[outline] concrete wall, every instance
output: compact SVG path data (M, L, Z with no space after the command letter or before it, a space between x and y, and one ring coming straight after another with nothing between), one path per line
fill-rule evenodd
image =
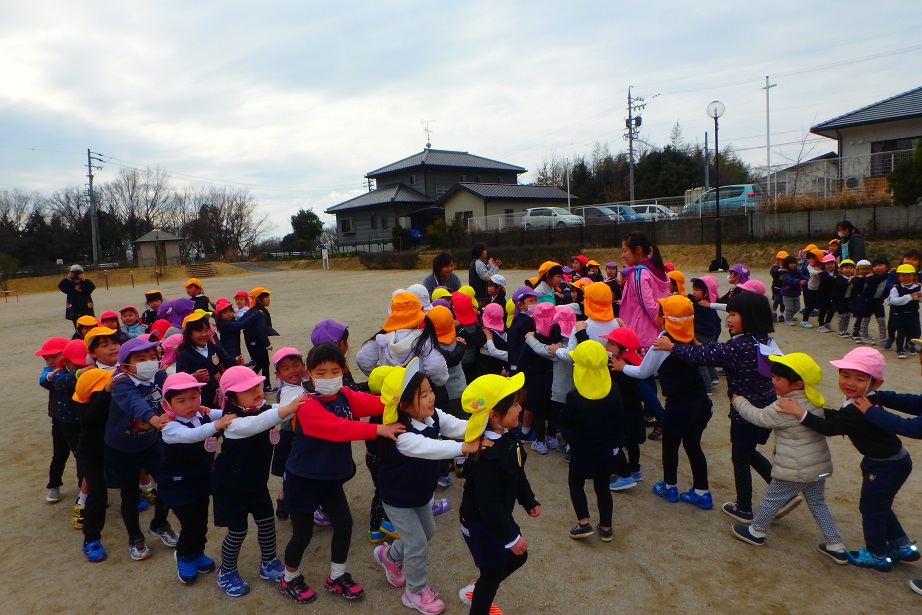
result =
M880 234L916 236L922 233L922 206L843 209L776 214L765 213L725 216L721 217L722 241L729 243L778 239L808 239L825 242L834 237L836 224L843 220L850 220L867 238ZM588 225L590 226L531 230L517 229L502 231L475 232L469 235L470 244L480 241L492 247L507 246L536 246L558 244L578 244L584 246L614 247L620 245L622 236L633 229L640 230L658 244L690 244L713 245L715 241L714 218L681 218L677 220L635 223Z
M137 248L137 258L139 267L153 267L157 265L156 258L156 242L145 242L136 244ZM159 245L163 246L165 261L161 265L168 266L181 265L180 245L180 241L171 241L169 242L161 242Z

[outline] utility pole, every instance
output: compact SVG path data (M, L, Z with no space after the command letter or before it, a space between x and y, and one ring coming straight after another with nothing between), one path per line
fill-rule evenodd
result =
M93 162L104 162L101 158L95 157L102 155L94 152L87 148L88 188L88 193L90 209L91 235L93 258L93 264L98 268L100 261L100 241L98 223L97 209L93 187L94 169L101 170L102 166L94 166Z
M709 168L710 152L708 146L708 134L706 131L705 135L704 146L704 185L705 191L709 190Z
M645 106L644 99L640 97L632 97L632 87L629 85L628 94L628 106L627 104L628 117L625 121L626 129L626 133L625 137L629 143L629 173L630 195L630 205L633 206L635 198L634 179L634 167L635 163L634 144L634 140L637 139L642 122L642 117L638 115L635 116L635 112L642 110Z
M567 157L566 162L566 181L567 203L567 208L568 212L571 212L571 206L570 183L570 177L569 160Z
M772 191L771 178L772 173L770 147L770 115L769 110L770 106L769 101L771 88L776 87L777 84L770 84L769 76L765 76L765 81L766 85L762 88L766 93L766 143L767 165L766 183L769 200L774 204L774 200Z

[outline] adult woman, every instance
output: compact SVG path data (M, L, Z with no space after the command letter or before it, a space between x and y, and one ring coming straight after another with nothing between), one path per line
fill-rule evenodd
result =
M451 254L447 252L443 252L433 258L432 267L432 273L426 276L422 282L430 294L438 287L442 286L453 292L458 291L462 285L458 276L452 272L455 265L454 260Z
M487 285L490 276L497 274L502 263L501 259L496 259L488 256L488 252L485 244L478 242L472 248L472 260L469 267L469 285L474 289L477 300L482 305L488 302Z
M84 315L95 316L92 297L92 293L95 289L94 283L86 278L82 267L76 264L71 266L67 277L63 278L58 285L59 290L67 295L65 318L75 323L79 317Z
M845 259L856 261L867 258L863 238L858 229L849 221L845 220L837 224L836 228L840 243L839 247L835 250L834 255L838 261Z

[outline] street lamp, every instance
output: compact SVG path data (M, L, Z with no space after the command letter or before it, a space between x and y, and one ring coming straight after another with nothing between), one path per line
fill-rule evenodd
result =
M725 105L719 101L713 101L707 105L707 115L714 120L715 132L715 181L716 187L715 210L715 232L716 258L714 264L715 270L722 270L722 244L721 231L720 208L719 151L718 128L718 118L722 116L725 110Z

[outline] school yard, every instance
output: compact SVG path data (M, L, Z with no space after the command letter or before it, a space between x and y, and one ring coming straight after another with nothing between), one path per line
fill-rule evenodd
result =
M566 533L575 522L566 487L567 467L560 453L529 454L527 472L542 507L542 517L531 520L522 510L516 514L529 544L529 562L501 588L496 601L506 614L670 612L828 613L911 612L922 608L922 598L908 590L908 579L922 576L922 563L896 565L890 574L837 565L815 551L820 534L805 504L771 527L765 547L747 545L730 536L731 519L717 509L733 497L725 386L716 388L714 415L704 439L716 509L707 512L683 503L668 504L650 491L660 476L660 444L651 441L642 446L644 480L634 491L615 495L615 540L607 545L594 538L574 542ZM366 598L350 604L320 589L329 568L329 528L319 528L301 566L308 581L321 594L314 604L300 606L280 596L274 586L257 578L258 553L254 527L241 553L240 570L253 589L249 595L234 600L221 593L211 573L189 587L178 583L172 550L151 541L152 558L138 563L130 560L114 491L102 541L110 556L104 563L88 564L80 552L82 535L71 525L72 482L63 487L64 501L51 506L44 501L50 446L46 393L36 385L43 363L32 354L46 337L71 334L69 323L63 319L64 295L58 292L27 295L0 306L0 328L3 332L0 389L3 404L0 476L3 485L0 593L4 612L39 613L223 613L231 609L249 613L410 613L400 602L400 591L388 585L366 538L370 485L361 444L353 445L358 474L348 485L355 525L348 569L366 589ZM421 281L426 272L371 272L307 270L205 279L206 293L213 299L261 284L273 291L271 310L274 326L283 334L274 346L292 345L306 352L310 327L328 316L349 324L351 339L350 365L361 343L380 328L393 289ZM439 518L430 553L431 584L448 603L447 613L465 613L456 591L475 577L476 570L458 531L457 512L462 486L459 480L437 495L451 497L453 510ZM827 501L849 549L863 546L857 503L861 478L858 454L845 438L832 438L835 473L828 482ZM822 365L825 379L820 388L831 406L841 400L835 385L835 370L825 361L839 357L855 345L833 335L784 326L775 335L783 351L808 351ZM922 491L922 471L912 475L897 498L895 507L910 537L922 538L922 522L916 512ZM914 393L919 390L920 367L915 360L898 361L889 351L885 387ZM106 289L97 279L96 312L141 304L146 286ZM210 530L207 552L218 560L223 530ZM181 279L160 286L167 299L182 295ZM287 522L277 522L280 555L291 533ZM683 455L680 465L680 489L688 489L691 476ZM523 280L530 272L503 271L509 281ZM906 440L907 449L922 460L922 445ZM755 477L756 502L764 485ZM72 460L65 475L73 478ZM772 440L762 451L771 454Z

